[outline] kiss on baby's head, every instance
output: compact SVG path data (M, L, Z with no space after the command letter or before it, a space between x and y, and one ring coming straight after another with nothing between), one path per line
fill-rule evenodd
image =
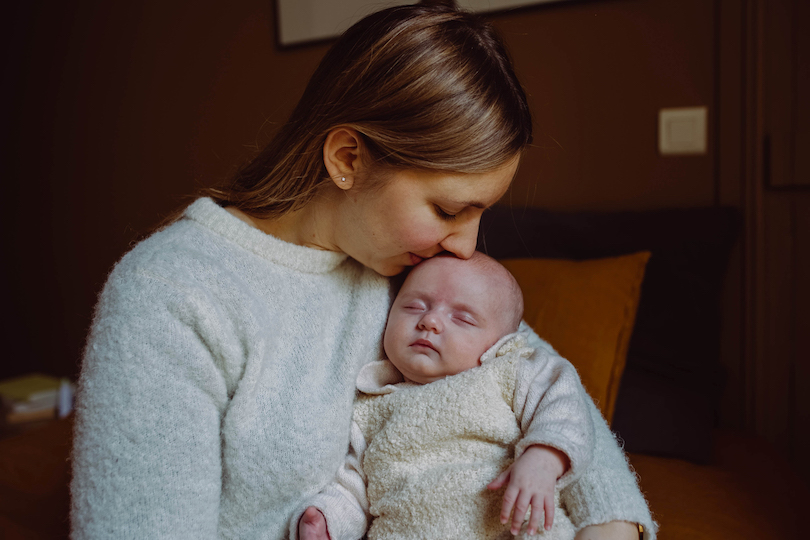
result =
M408 381L424 384L476 367L481 356L502 337L516 331L523 314L523 300L520 288L512 275L499 263L483 253L477 252L467 261L453 256L437 256L422 262L411 271L402 286L390 311L384 337L384 346L387 357Z

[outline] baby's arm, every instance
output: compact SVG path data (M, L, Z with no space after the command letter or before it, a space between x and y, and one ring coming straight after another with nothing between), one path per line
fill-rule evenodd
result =
M575 369L569 362L540 348L531 356L522 360L518 367L513 407L524 436L517 446L515 463L489 486L496 490L508 482L502 508L501 521L506 523L512 515L512 533L518 532L528 508L533 509L528 528L532 534L543 521L546 529L550 529L553 523L555 488L569 484L585 470L592 459L593 445L593 426L587 407L584 390Z
M365 535L368 524L368 501L366 493L365 476L362 467L362 459L366 446L365 440L358 426L353 421L351 431L349 450L344 463L337 472L334 479L317 494L304 503L293 516L290 523L290 540L357 540Z

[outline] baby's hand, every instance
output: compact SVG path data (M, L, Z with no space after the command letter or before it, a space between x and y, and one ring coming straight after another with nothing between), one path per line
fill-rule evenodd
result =
M299 540L332 540L328 533L326 520L322 512L315 507L308 507L299 520L298 529L298 536Z
M533 445L528 448L511 466L488 485L488 489L496 490L509 483L504 496L500 519L505 525L512 516L511 533L514 535L518 534L529 507L531 506L531 514L528 527L528 534L535 534L541 523L541 518L545 516L544 525L546 530L550 530L553 524L554 510L554 494L557 479L568 469L569 461L565 454L551 447L539 445Z

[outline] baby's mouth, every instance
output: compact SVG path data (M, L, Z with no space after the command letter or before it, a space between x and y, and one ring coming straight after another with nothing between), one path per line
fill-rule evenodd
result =
M438 351L434 345L429 341L425 339L420 339L411 344L412 347L421 348L428 348L434 351L438 352Z

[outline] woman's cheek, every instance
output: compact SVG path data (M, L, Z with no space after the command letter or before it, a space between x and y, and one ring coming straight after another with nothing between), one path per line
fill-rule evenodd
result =
M406 245L410 246L409 251L422 251L433 247L440 243L443 239L441 232L439 228L426 223L423 221L420 226L418 222L414 222L414 225L405 232Z

